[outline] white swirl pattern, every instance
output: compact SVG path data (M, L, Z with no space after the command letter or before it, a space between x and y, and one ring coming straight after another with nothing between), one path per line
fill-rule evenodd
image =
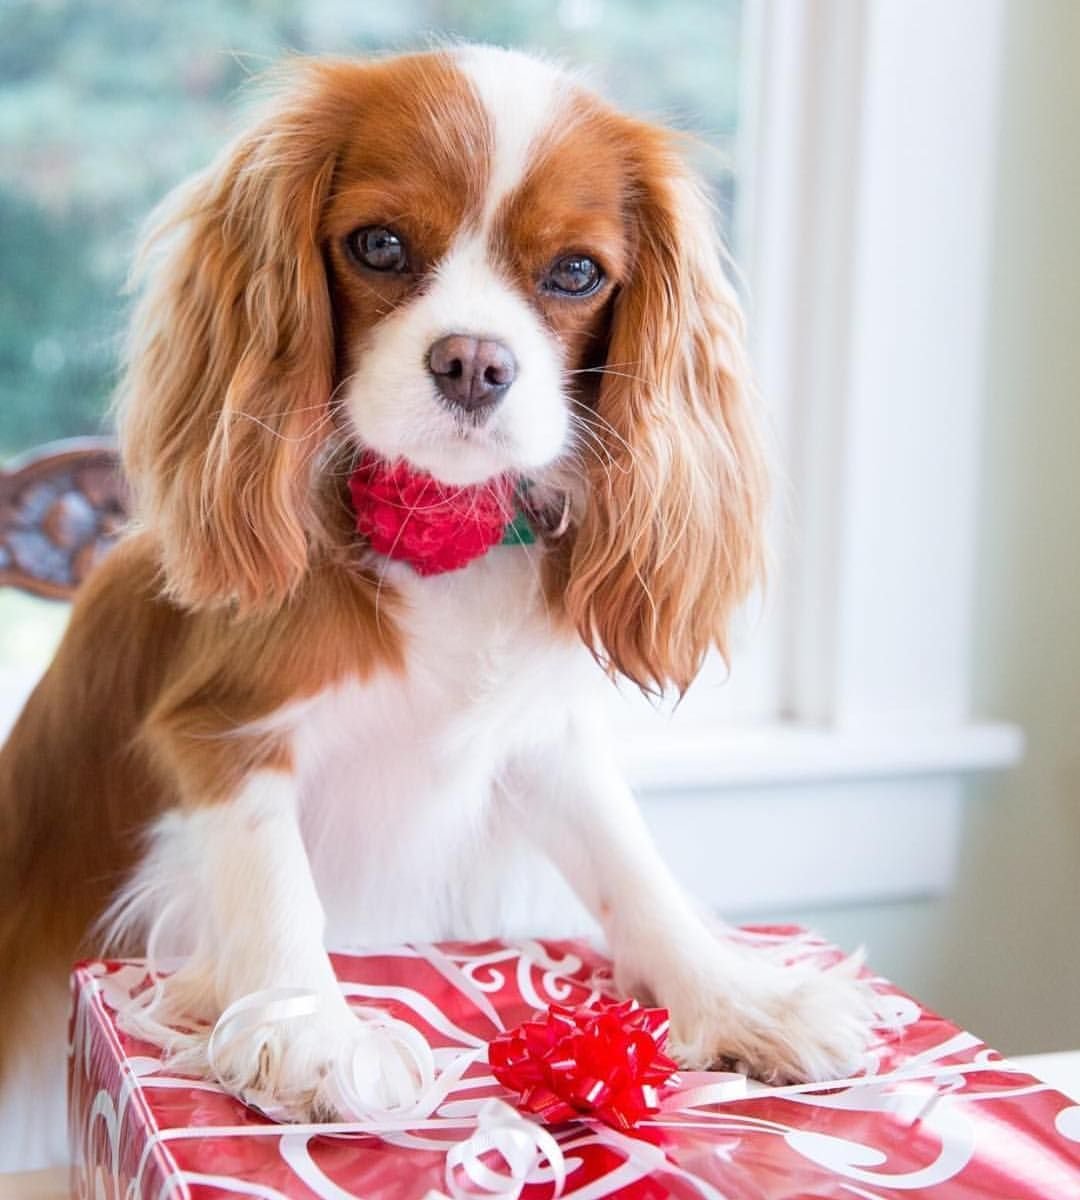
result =
M528 1009L595 998L596 956L576 944L528 942L475 954L458 946L405 948L356 955L343 990L351 996L392 1002L396 1013L433 1035L437 1078L424 1103L405 1117L332 1126L279 1126L255 1122L211 1083L170 1074L159 1059L138 1053L121 1060L122 1039L113 1026L115 1010L147 977L142 965L91 965L80 971L71 1026L72 1122L79 1200L136 1200L186 1197L193 1186L201 1197L244 1195L274 1200L313 1195L325 1200L411 1200L429 1194L461 1198L482 1195L551 1197L600 1200L652 1178L680 1196L730 1200L766 1194L747 1184L739 1147L753 1147L750 1161L767 1160L791 1173L791 1196L828 1193L880 1199L910 1195L956 1198L1002 1193L980 1190L980 1179L999 1178L1011 1121L1019 1121L1017 1136L1036 1157L1008 1193L1014 1200L1080 1194L1080 1109L1032 1077L1020 1074L976 1039L929 1014L894 989L882 994L882 1020L905 1035L885 1043L863 1079L775 1090L752 1084L740 1100L695 1075L645 1132L659 1144L584 1121L557 1128L545 1151L546 1131L489 1105L502 1092L483 1068L482 1047L512 1012L514 1024ZM363 1154L373 1132L402 1159L392 1188L383 1172L380 1192L366 1190ZM243 1162L266 1160L266 1173L244 1178L222 1171L213 1147L238 1146L243 1139L266 1145L266 1155L244 1153ZM204 1127L155 1125L157 1092L189 1103ZM833 954L818 940L799 933L792 956ZM361 967L381 956L396 963L391 984ZM749 936L773 954L793 935L784 931ZM198 1146L197 1166L181 1169L169 1147ZM362 1135L369 1140L347 1141L349 1170L326 1147ZM415 963L417 987L400 984L403 962ZM504 1172L492 1171L491 1150L503 1150ZM705 1155L701 1145L726 1148ZM283 1169L296 1188L281 1182Z

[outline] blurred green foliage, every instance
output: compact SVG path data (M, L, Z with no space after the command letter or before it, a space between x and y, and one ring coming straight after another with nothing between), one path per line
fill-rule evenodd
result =
M341 0L184 0L0 0L0 456L57 437L100 431L116 369L116 352L124 320L123 279L140 220L173 183L208 161L233 126L243 81L288 52L372 53L423 46L449 39L484 40L541 51L581 66L599 88L630 110L699 132L722 153L708 165L722 210L729 212L735 184L728 163L736 129L741 0L395 0L392 4Z

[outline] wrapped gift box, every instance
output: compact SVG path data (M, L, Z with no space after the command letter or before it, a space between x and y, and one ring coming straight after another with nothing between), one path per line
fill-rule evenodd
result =
M469 1140L485 1098L513 1099L491 1077L482 1049L499 1030L511 1028L552 1002L574 1005L592 1001L611 986L606 959L586 944L566 940L405 946L333 957L343 989L353 1002L385 1007L425 1035L441 1068L470 1051L474 1060L431 1117L412 1128L385 1128L377 1135L343 1126L278 1126L207 1081L180 1076L162 1064L157 1050L126 1035L117 1026L117 1007L148 982L142 962L94 962L75 970L69 1098L75 1196L121 1200L235 1197L409 1200L455 1188L446 1161ZM691 1093L631 1136L587 1119L549 1127L565 1159L565 1197L705 1197L711 1200L846 1200L1080 1197L1080 1107L1034 1077L1018 1072L977 1039L927 1010L883 980L874 979L882 1013L891 1022L857 1078L812 1088L768 1088L753 1083L733 1100L702 1102ZM825 964L838 958L837 950L796 928L757 928L740 934L763 951ZM535 1164L520 1194L528 1200L545 1200L557 1191L547 1165Z

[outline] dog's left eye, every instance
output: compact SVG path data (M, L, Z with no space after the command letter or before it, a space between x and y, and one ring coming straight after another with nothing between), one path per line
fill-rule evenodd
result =
M408 257L404 241L397 233L386 227L371 226L358 229L349 234L346 243L350 253L358 262L372 270L383 272L405 272L408 268Z
M598 263L590 257L579 254L569 254L558 259L549 269L542 283L544 289L552 293L578 297L590 294L598 288L603 279L603 273Z

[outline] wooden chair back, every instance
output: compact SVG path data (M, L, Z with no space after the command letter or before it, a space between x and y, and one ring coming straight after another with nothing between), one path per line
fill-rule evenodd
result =
M0 470L0 586L13 586L49 599L70 600L83 579L120 536L128 516L128 499L115 442L104 438L81 438L58 441L39 447Z

